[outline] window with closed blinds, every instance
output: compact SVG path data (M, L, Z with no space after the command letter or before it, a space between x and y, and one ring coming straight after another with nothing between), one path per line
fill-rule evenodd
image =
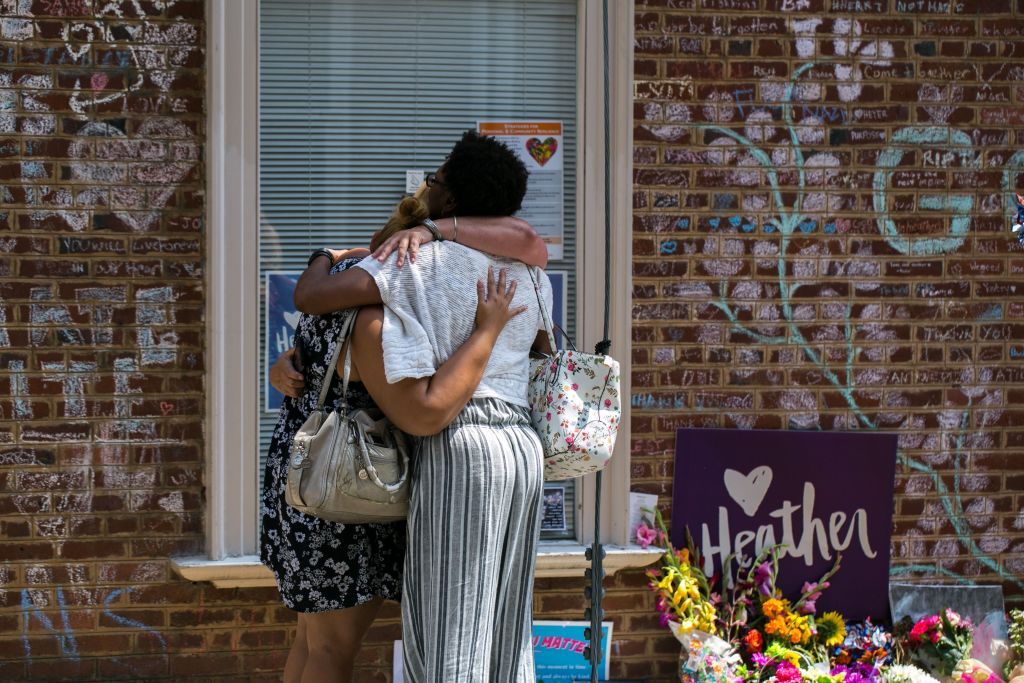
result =
M261 289L271 271L301 271L311 250L320 246L342 247L367 246L372 232L381 226L405 191L406 170L434 170L463 132L481 120L562 120L565 152L565 258L549 263L549 270L567 270L566 318L573 336L575 315L575 197L577 45L577 0L260 0L260 210L259 243ZM260 472L277 416L260 397ZM575 537L575 485L565 483L566 531L543 533L548 538ZM261 360L266 358L266 339L260 339ZM265 315L266 291L261 291L261 315ZM259 382L261 387L267 363L261 361ZM261 319L260 336L264 337L266 325Z

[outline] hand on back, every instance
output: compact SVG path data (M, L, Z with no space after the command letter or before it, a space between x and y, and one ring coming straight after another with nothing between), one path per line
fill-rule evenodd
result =
M513 317L527 310L526 305L510 309L517 287L517 283L514 279L506 285L506 272L504 268L500 269L497 278L494 277L493 268L489 266L486 286L483 281L477 280L477 289L478 301L475 319L476 327L483 331L492 333L496 337Z

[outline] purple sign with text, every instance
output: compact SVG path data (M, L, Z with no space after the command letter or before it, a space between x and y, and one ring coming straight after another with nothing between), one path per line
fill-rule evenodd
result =
M684 545L684 528L689 527L707 575L722 574L724 560L731 558L726 576L735 576L738 566L748 568L761 549L780 544L779 586L786 597L797 598L804 581L815 581L831 567L838 552L842 554L841 568L818 603L818 610L838 610L848 619L887 618L890 540L897 441L896 434L870 433L700 429L678 429L672 509L672 543L678 547Z

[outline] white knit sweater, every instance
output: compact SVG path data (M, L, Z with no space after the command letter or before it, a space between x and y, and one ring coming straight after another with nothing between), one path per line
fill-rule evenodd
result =
M468 338L474 328L477 302L476 280L486 280L487 266L492 265L496 276L500 268L506 268L508 279L519 282L511 307L527 306L528 310L511 319L499 336L474 397L495 397L526 408L530 349L538 332L544 325L528 267L517 261L491 256L450 241L429 243L420 247L415 264L407 263L400 269L396 267L394 253L383 265L370 256L358 264L374 278L384 303L383 347L385 374L389 384L403 379L431 376ZM549 279L540 269L533 269L548 315L552 305L552 291Z

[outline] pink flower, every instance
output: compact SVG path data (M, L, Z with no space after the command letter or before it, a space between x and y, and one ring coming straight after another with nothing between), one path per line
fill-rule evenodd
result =
M915 623L909 635L910 641L918 643L922 642L926 636L933 642L937 642L940 637L937 630L934 630L941 619L937 614L929 617L922 619Z
M787 661L781 661L776 669L775 679L777 683L801 683L802 677L799 669L791 663Z
M765 596L772 596L772 565L768 562L764 562L755 569L754 576L754 580L759 592Z
M658 534L657 530L649 527L646 524L642 523L637 529L636 535L638 543L642 548L646 548L658 540Z

